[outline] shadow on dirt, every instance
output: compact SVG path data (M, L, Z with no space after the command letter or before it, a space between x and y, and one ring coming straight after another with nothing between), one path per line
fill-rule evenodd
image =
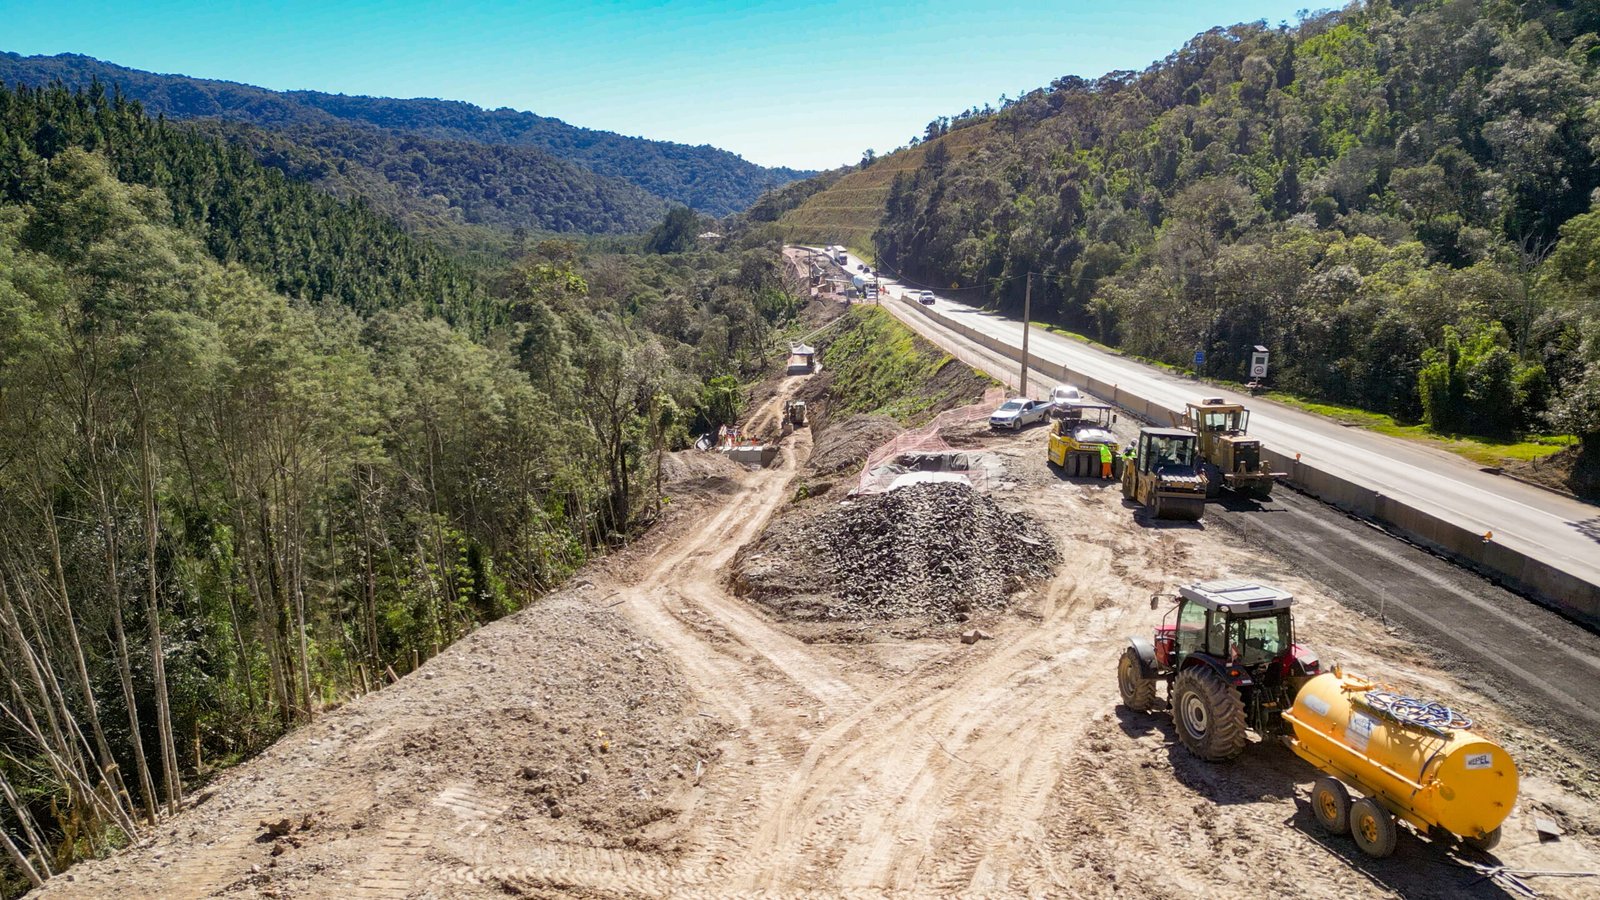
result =
M1136 524L1144 528L1159 530L1202 530L1206 527L1203 521L1195 521L1175 519L1157 519L1149 508L1123 497L1121 504L1124 509L1132 511L1133 517Z
M1120 483L1115 479L1102 479L1098 474L1091 476L1070 476L1065 469L1051 464L1048 469L1058 482L1070 484L1078 484L1088 486L1102 486L1120 492Z
M1273 800L1294 799L1296 812L1281 823L1285 828L1299 832L1346 864L1351 871L1374 886L1410 898L1504 898L1513 895L1452 858L1450 845L1426 838L1403 824L1398 826L1399 838L1394 855L1378 860L1364 854L1347 836L1329 835L1315 820L1308 800L1309 786L1321 773L1273 740L1252 742L1236 760L1211 764L1193 757L1178 740L1172 720L1164 709L1141 714L1118 704L1115 712L1120 729L1132 738L1158 734L1166 747L1172 778L1221 808ZM1496 862L1491 854L1473 854L1493 866ZM1170 777L1158 768L1151 771L1151 778Z
M1227 491L1223 491L1218 497L1208 502L1229 512L1246 513L1263 513L1284 512L1283 507L1272 505L1272 501L1261 501Z

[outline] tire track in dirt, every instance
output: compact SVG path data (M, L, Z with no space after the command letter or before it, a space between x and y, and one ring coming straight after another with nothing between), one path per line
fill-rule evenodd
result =
M1084 546L1072 575L1062 575L1050 588L1040 627L1007 637L1003 647L991 652L969 651L953 673L942 662L900 681L889 695L836 726L814 745L774 820L764 828L755 850L771 860L753 886L775 889L829 869L849 873L844 888L948 892L974 889L981 869L988 887L1003 890L1015 860L994 855L1011 846L1020 827L1037 817L1055 781L1058 755L1073 735L1071 704L1085 683L1101 674L1079 665L1087 650L1072 639L1077 617L1089 607L1079 579L1109 570L1109 553L1103 548ZM1032 687L1019 704L1014 688L1020 681ZM924 675L945 676L932 687ZM1070 677L1060 677L1062 669L1076 670Z

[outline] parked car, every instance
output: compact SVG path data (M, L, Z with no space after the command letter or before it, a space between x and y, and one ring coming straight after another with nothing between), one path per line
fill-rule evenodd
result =
M918 302L923 305L933 305L935 301L935 297L932 291L924 290L917 295Z
M1052 389L1050 399L1053 403L1059 403L1063 401L1078 401L1084 399L1082 392L1074 386L1066 384L1061 384Z
M1076 387L1068 384L1061 384L1052 389L1049 399L1051 406L1049 413L1053 417L1059 417L1065 409L1086 399L1085 395Z
M1008 400L990 416L989 423L991 428L1008 428L1014 430L1019 430L1026 425L1043 421L1051 405L1049 401L1023 398L1013 398Z

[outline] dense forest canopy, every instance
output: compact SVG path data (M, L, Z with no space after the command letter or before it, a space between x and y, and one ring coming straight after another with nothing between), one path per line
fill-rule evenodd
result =
M1069 76L992 110L931 122L926 139L981 121L993 124L974 151L957 160L931 146L919 170L896 177L875 242L881 261L927 283L958 286L1009 309L1019 307L1027 272L1036 273L1033 310L1136 353L1183 365L1204 350L1206 375L1243 380L1249 348L1262 343L1275 351L1275 386L1426 422L1443 431L1503 435L1525 429L1559 428L1595 437L1600 431L1600 317L1594 290L1600 138L1600 6L1498 0L1371 1L1280 28L1257 23L1210 30L1142 73L1114 72L1093 82Z
M95 82L142 102L151 113L177 119L208 118L245 123L277 132L333 161L356 165L389 177L401 193L420 186L405 170L421 158L423 169L414 173L468 220L498 226L503 217L483 190L511 192L506 207L539 211L531 220L512 223L514 227L583 231L640 230L630 214L656 215L661 209L643 209L644 199L617 182L629 183L661 204L671 201L717 217L744 209L765 191L813 173L763 167L709 145L691 146L576 127L556 119L508 109L487 110L459 101L357 97L308 91L277 92L242 84L145 72L70 53L49 57L0 53L0 82L42 86L57 81L74 88L87 88ZM612 209L597 216L570 194L591 189L605 193L597 205ZM514 164L528 169L521 177L526 194L515 195L516 184L500 182ZM562 161L594 173L564 183Z
M660 455L740 414L741 382L774 358L777 333L797 308L782 279L776 246L753 238L719 252L676 241L657 254L612 253L566 241L531 244L494 275L466 269L361 205L345 205L196 130L150 119L130 100L57 88L0 90L0 668L0 894L136 838L217 767L250 754L324 707L405 673L474 627L519 607L658 514ZM680 211L669 221L693 230L700 220Z
M248 153L182 126L151 119L134 103L100 90L75 93L60 87L8 89L0 84L0 202L25 203L38 196L48 180L49 161L62 150L74 146L98 152L109 161L118 180L151 188L163 195L173 222L201 240L215 259L243 264L278 292L294 298L340 304L366 313L385 308L411 307L484 327L505 317L502 304L491 302L477 281L454 260L427 243L411 237L363 203L344 204L253 160Z
M459 224L482 226L506 232L522 231L593 234L638 233L658 223L670 204L623 179L607 177L533 147L438 140L360 124L294 125L275 130L235 123L201 122L196 125L249 149L257 160L297 180L309 182L344 200L362 199L406 224L410 230L436 236Z

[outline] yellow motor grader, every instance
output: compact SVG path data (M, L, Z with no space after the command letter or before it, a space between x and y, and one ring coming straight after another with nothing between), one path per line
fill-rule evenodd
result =
M1262 455L1260 440L1247 436L1249 412L1243 405L1225 402L1222 398L1205 398L1196 403L1189 403L1182 425L1198 435L1201 469L1206 478L1208 498L1216 498L1224 487L1238 494L1258 500L1269 500L1276 477L1286 474L1271 472L1267 461Z

